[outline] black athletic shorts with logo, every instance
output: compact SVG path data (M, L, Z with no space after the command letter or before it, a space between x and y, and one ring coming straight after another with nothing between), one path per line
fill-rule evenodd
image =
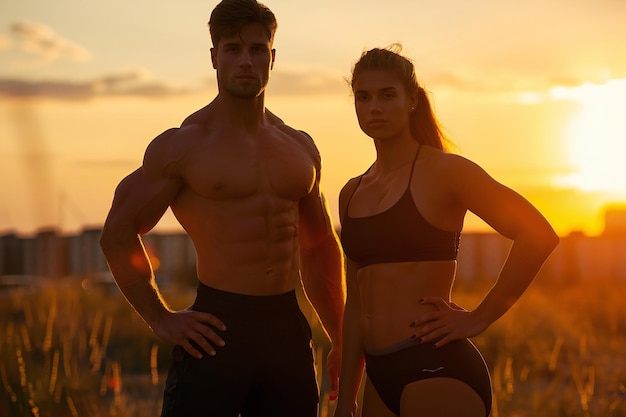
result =
M202 359L196 359L179 346L174 348L164 394L162 417L289 417L316 417L319 397L312 348L311 329L297 302L295 291L272 296L255 296L232 293L215 289L200 283L192 309L213 314L225 323L228 329L220 334L226 343L224 347L217 347L215 356L204 355Z
M413 382L425 379L442 377L458 379L473 388L482 399L486 409L486 417L490 414L492 403L492 392L490 375L486 364L481 354L472 342L468 339L456 340L436 349L432 343L419 343L414 339L409 339L387 349L373 352L365 352L366 368L367 375L383 402L395 415L400 416L400 400L405 386ZM450 393L453 402L454 393Z

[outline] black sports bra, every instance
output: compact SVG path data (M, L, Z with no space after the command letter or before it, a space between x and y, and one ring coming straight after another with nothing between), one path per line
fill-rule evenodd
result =
M350 203L361 182L364 173L359 178L358 183L348 201L342 223L341 240L344 251L347 257L356 263L359 268L379 263L456 260L460 241L460 232L452 232L443 230L432 225L421 215L414 202L410 188L415 165L421 148L421 144L416 154L411 171L407 188L399 200L390 208L380 213L365 217L350 217L348 213Z

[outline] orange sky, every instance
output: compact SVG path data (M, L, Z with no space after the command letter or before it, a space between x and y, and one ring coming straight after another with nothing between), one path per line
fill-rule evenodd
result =
M414 58L420 80L432 94L434 106L459 153L481 164L490 174L523 194L539 207L562 235L578 229L593 235L602 231L602 206L626 198L626 123L623 115L626 108L626 3L614 0L540 1L412 1L392 0L384 2L324 0L307 4L285 0L267 1L278 17L277 63L268 87L267 106L289 124L309 132L315 138L324 159L323 183L335 220L338 191L345 182L371 165L374 151L369 139L359 131L345 79L362 49L401 41L406 54ZM181 122L185 116L213 99L215 79L208 60L209 37L205 22L215 2L197 1L161 5L145 0L133 2L113 1L87 5L77 0L57 0L53 2L4 2L0 7L0 168L0 234L12 230L28 233L42 226L57 226L69 231L103 223L116 183L140 163L145 146L158 133ZM466 225L471 231L485 227L470 217ZM165 230L174 226L170 216L159 226Z

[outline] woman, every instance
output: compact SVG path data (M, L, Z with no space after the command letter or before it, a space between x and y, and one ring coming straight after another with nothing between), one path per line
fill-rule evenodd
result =
M544 217L523 197L494 180L480 167L466 159L445 151L444 139L423 88L416 81L413 64L393 48L371 50L363 54L354 67L351 81L357 117L362 131L373 139L377 154L375 162L363 175L349 180L340 193L341 239L347 259L347 297L343 331L343 359L335 417L356 415L356 398L365 362L367 373L362 409L363 417L410 416L446 416L483 417L489 415L491 408L491 386L488 370L480 353L468 339L480 334L511 307L527 288L558 243L558 237ZM463 220L467 210L475 213L501 234L514 242L496 283L474 311L466 311L450 301Z

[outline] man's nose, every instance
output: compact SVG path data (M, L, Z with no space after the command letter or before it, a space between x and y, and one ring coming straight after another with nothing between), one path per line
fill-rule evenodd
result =
M251 56L249 52L245 51L241 53L240 60L240 66L243 67L251 67Z

